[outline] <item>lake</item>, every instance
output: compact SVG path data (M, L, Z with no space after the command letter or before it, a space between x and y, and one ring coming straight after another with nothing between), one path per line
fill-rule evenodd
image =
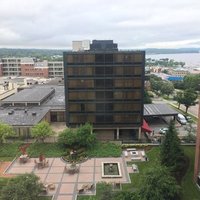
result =
M158 59L165 58L174 59L176 61L181 61L186 63L185 67L200 67L200 53L181 53L179 54L156 54L152 55L148 54L147 53L146 58Z

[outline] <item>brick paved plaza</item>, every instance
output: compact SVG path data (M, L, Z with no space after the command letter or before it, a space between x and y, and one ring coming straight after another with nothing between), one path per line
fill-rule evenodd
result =
M75 200L77 197L77 190L85 184L95 184L102 181L111 182L130 183L130 180L128 170L130 174L131 169L127 168L126 163L124 157L120 157L116 158L94 158L90 159L83 163L79 164L79 172L72 175L68 173L64 172L65 166L69 167L70 164L65 163L59 158L48 158L49 162L49 167L41 169L38 169L35 167L34 158L31 158L28 163L23 164L19 163L18 159L14 160L10 166L7 169L5 173L8 174L19 175L17 174L29 173L33 172L39 177L42 182L47 184L51 183L55 184L55 190L48 190L48 195L52 195L54 200ZM102 162L119 162L121 167L122 177L120 178L101 178L102 171L101 166ZM95 190L84 193L84 194L88 194L95 195L96 191Z

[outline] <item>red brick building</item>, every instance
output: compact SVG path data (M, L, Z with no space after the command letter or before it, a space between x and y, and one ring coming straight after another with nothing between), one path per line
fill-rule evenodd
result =
M39 77L41 77L48 78L49 74L48 62L47 61L39 62L34 62L33 59L22 59L21 62L21 76Z

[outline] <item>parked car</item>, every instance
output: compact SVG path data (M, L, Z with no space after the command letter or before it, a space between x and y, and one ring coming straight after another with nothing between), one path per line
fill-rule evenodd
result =
M180 124L185 125L187 122L186 118L184 117L185 116L179 113L177 116L177 120Z
M161 128L159 131L160 134L166 134L168 130L168 128L164 127L166 128Z

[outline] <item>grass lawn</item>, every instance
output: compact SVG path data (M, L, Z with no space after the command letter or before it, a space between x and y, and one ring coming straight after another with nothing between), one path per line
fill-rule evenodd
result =
M0 147L0 160L4 160L5 158L5 161L12 160L15 156L20 154L19 147L21 144L21 142L14 142L16 143L11 143L1 144Z
M188 170L187 171L182 181L182 196L181 200L199 200L200 198L200 191L197 187L193 182L194 161L195 149L195 147L183 147L185 153L188 157L190 161ZM137 164L139 169L139 173L137 174L130 174L131 182L130 184L123 184L122 187L123 190L126 191L130 190L131 191L140 187L140 180L142 175L144 174L145 170L156 165L160 165L159 158L159 147L155 147L150 150L147 153L149 160L148 162L134 162L135 163ZM97 200L99 199L95 196L79 196L78 200ZM98 184L97 186L97 196L101 191L102 190L98 189ZM129 162L128 165L131 165L133 162Z
M159 158L159 147L155 147L146 152L147 156L149 160L150 161L144 162L129 162L128 165L130 165L134 163L138 166L139 172L140 173L130 174L131 183L129 184L123 184L122 186L123 190L130 190L132 191L134 187L134 189L139 188L140 179L143 174L144 174L145 170L156 165L160 165Z
M193 180L194 167L195 151L195 147L184 147L184 151L185 153L188 157L190 161L188 170L183 179L181 184L182 188L183 195L182 196L182 200L199 200L200 198L200 191L194 183Z
M121 156L122 152L121 146L113 143L110 143L106 142L108 143L97 142L97 143L94 148L90 149L92 150L87 150L86 153L89 157L117 157Z
M34 143L30 145L27 150L29 156L32 157L39 157L39 156L41 153L45 155L45 157L60 157L65 153L65 149L59 146L58 143Z

